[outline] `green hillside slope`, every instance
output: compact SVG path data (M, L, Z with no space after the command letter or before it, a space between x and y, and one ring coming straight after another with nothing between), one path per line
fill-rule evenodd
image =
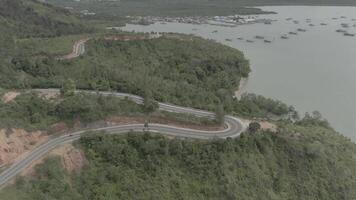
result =
M0 19L1 33L7 32L4 33L12 33L12 36L21 37L49 37L58 36L66 34L73 34L85 32L89 30L89 28L83 25L79 20L66 10L48 5L32 0L2 0L0 3Z
M281 129L277 133L263 132L252 134L246 134L236 139L209 141L209 142L169 139L159 136L130 134L125 136L105 135L93 135L82 138L79 143L80 148L84 151L89 163L82 171L70 174L63 169L59 158L51 158L43 165L37 168L37 176L30 178L19 179L17 185L6 189L0 195L13 199L140 199L230 199L253 200L351 200L356 198L356 156L356 145L328 128L316 125L300 125L285 123L280 125Z
M90 33L95 30L90 26L85 25L82 21L68 11L64 9L41 3L34 0L1 0L0 3L0 89L8 86L7 82L10 81L21 80L23 75L11 67L11 60L15 57L24 52L30 53L38 52L42 49L55 49L54 52L62 52L66 48L69 53L72 48L73 38L78 38L78 36L67 37L64 36L75 34ZM50 44L51 48L45 46L44 43ZM56 36L66 37L64 38L59 38ZM52 40L55 36L57 38Z

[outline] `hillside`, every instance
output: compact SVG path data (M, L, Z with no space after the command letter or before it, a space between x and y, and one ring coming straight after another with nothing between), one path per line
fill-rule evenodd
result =
M51 158L42 165L37 167L36 176L18 179L16 186L5 189L0 195L9 199L115 199L230 199L256 200L260 199L269 200L312 200L316 199L331 200L350 200L356 198L356 166L356 145L329 128L317 125L309 125L304 120L304 124L294 124L283 122L279 124L280 128L277 133L261 131L257 133L251 133L243 134L240 138L223 140L207 141L197 141L174 139L168 139L161 136L128 134L123 136L95 134L83 137L77 145L85 154L88 164L82 169L72 174L64 170L59 157Z
M39 52L43 48L61 52L61 49L66 49L71 50L72 43L73 38L77 38L80 36L65 37L69 35L76 34L90 33L95 30L90 26L85 25L85 23L67 10L38 2L34 0L2 0L0 3L0 54L0 88L8 87L7 81L12 80L20 80L22 75L11 67L11 62L14 57L19 56L23 57L23 54L32 54L35 52ZM62 44L68 44L69 40L69 46L65 46ZM47 54L51 52L43 52Z
M248 77L250 70L249 62L240 51L213 41L190 35L166 34L142 38L142 34L114 32L96 33L86 44L84 54L72 60L57 60L55 56L71 50L71 44L93 30L69 11L32 0L0 0L0 138L4 138L0 145L0 171L5 169L19 158L23 158L40 143L59 136L72 140L73 130L132 124L157 123L184 128L195 128L199 130L221 130L224 113L248 120L273 125L271 131L256 124L236 138L199 140L165 137L157 133L137 133L132 131L119 135L106 135L102 132L87 132L77 141L65 147L74 151L74 157L65 157L56 148L58 156L48 156L43 160L37 160L36 165L5 188L0 190L0 200L87 200L148 199L161 200L178 199L277 200L356 200L356 144L333 130L317 111L300 119L295 109L279 101L252 94L243 95L240 99L233 98L233 92L238 88L240 79ZM131 1L119 1L75 2L70 0L71 5L99 5L103 12L110 5L110 12L117 13L121 8L127 11L117 15L146 11L150 13L163 9L165 14L174 12L170 3L155 8L160 1L149 2ZM236 11L235 6L244 5L239 1L223 4L215 9L218 1L209 1L203 12L197 10L202 0L193 0L181 6L179 11L172 14L203 13L216 14ZM213 119L189 114L158 110L158 104L153 100L214 111L217 117ZM118 91L144 96L142 106L126 98L120 99L115 96L105 96L98 92L89 93L83 92L75 93L75 89L98 91ZM28 90L35 88L54 88L61 90L36 92ZM72 167L65 166L69 159ZM269 116L277 120L270 122Z
M70 13L67 10L41 3L34 0L2 0L0 3L0 17L1 33L11 33L13 37L51 37L69 34L75 34L89 31L89 28L82 24L82 22Z
M12 60L12 69L23 73L23 81L22 86L43 88L50 87L60 87L65 80L69 78L75 80L78 88L85 89L114 90L131 93L143 96L146 90L152 90L152 95L156 100L183 105L213 109L215 105L227 97L231 102L233 91L238 88L240 78L248 76L250 70L248 62L240 51L224 45L197 37L173 34L164 37L153 39L134 39L130 41L117 41L101 39L89 41L86 46L86 53L79 58L68 61L58 61L54 59L28 58L20 57ZM18 81L8 80L5 85L9 88L18 87Z
M62 36L75 34L90 33L94 31L93 27L85 25L85 23L68 11L64 9L41 3L35 0L2 0L0 3L0 57L1 58L0 65L0 71L4 74L9 73L9 70L3 68L7 68L8 63L15 54L20 54L23 50L23 48L29 48L29 46L23 46L21 41L22 39L45 38L52 38Z

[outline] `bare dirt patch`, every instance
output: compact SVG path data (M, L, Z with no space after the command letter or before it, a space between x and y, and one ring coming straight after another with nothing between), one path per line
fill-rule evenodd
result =
M155 117L150 117L149 122L150 123L156 123L163 124L171 126L200 130L213 131L221 130L225 128L224 127L217 125L202 125L190 123L174 121L175 120L166 119L162 117L154 116ZM116 116L112 116L114 117L110 117L105 120L108 125L113 125L111 126L118 125L137 124L141 124L145 123L146 119L145 117L136 116L134 117Z
M60 123L56 123L52 125L48 128L48 134L62 134L68 132L70 129L67 124L63 122L58 122Z
M77 171L79 171L84 166L88 163L87 159L86 159L84 154L81 150L76 148L71 144L66 144L54 150L49 154L52 155L56 155L61 157L62 159L62 163L66 170L70 172Z
M6 93L5 93L2 98L1 98L4 103L7 103L13 100L19 95L22 93L16 92L11 91Z
M48 135L40 131L28 132L22 129L14 129L8 130L4 129L0 129L0 167L3 167L9 165L18 160L19 160L25 156L25 154L41 144L42 144L48 140Z
M274 124L266 121L262 121L258 123L261 125L261 129L264 130L268 130L275 133L276 131L277 133L277 126Z
M36 166L43 163L45 159L51 156L58 156L60 157L62 166L69 172L73 172L80 171L84 166L88 164L88 162L84 154L81 150L76 148L71 144L65 144L53 150L44 157L34 162L20 174L23 176L35 176L35 166Z
M277 127L278 129L277 125L274 124L268 121L258 120L252 120L246 119L242 119L243 125L244 123L247 128L251 122L256 122L260 124L262 130L269 131L276 133L277 131Z
M56 98L59 98L57 97L61 94L57 91L40 91L39 94L43 97L48 100Z

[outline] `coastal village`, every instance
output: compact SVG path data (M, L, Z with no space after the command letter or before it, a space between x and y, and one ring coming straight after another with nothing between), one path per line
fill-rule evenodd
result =
M175 23L179 23L197 25L201 25L206 24L215 26L232 27L236 27L240 25L255 24L259 23L261 24L270 25L278 22L278 20L269 19L256 15L231 15L227 16L211 16L213 17L205 16L177 17L166 17L144 16L146 17L138 16L126 16L129 20L131 24L143 25ZM296 25L296 29L292 30L288 32L282 33L278 36L272 38L261 35L256 35L252 38L244 38L240 36L236 38L237 40L244 41L248 43L253 43L259 41L266 43L273 43L277 37L278 38L285 40L303 33L309 30L307 27L311 28L318 26L328 26L328 23L323 21L318 23L309 18L304 20L296 19L290 17L282 20ZM351 19L351 24L344 22L339 24L340 28L335 31L348 37L353 37L356 35L352 29L356 27L355 19ZM342 18L345 22L346 17L342 16L340 17L334 17L328 20L334 21ZM225 41L230 42L234 40L233 38L226 38ZM120 27L106 27L109 29L120 29ZM218 33L218 29L211 32L214 33ZM194 31L198 30L198 28L193 28Z

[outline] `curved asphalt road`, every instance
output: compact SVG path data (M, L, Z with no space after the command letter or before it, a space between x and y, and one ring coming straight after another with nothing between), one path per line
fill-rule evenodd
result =
M76 58L85 53L85 43L90 39L88 38L84 39L82 39L77 41L73 46L73 48L72 52L66 55L64 55L56 58L59 60L66 60Z
M117 134L126 133L130 131L143 132L144 124L131 124L129 125L123 125L115 126L84 130L71 133L52 139L29 152L27 156L21 160L18 161L6 170L0 174L0 189L10 180L16 176L35 161L39 159L55 148L61 145L72 142L79 139L82 133L89 131L104 131L109 134ZM182 128L159 124L149 124L149 132L156 132L167 135L190 138L201 139L224 138L239 136L246 128L240 119L230 116L225 116L226 129L218 131L205 131ZM211 112L190 108L182 107L164 103L159 103L159 109L173 112L191 114L201 117L209 117L213 118L215 114ZM124 93L104 92L99 92L100 94L107 95L113 95L122 98L126 97L137 103L142 104L143 98L138 96ZM39 89L35 91L50 92L59 92L59 89ZM80 92L97 93L92 91L82 91Z

